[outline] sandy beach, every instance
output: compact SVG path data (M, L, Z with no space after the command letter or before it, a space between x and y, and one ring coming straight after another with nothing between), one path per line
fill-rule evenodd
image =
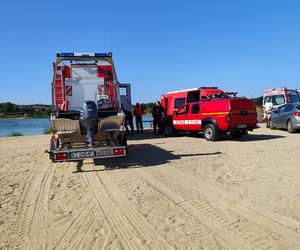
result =
M285 131L267 129L263 127L250 133L242 141L234 141L228 136L217 142L207 142L200 136L182 136L167 138L153 135L150 131L129 138L129 155L125 158L104 160L98 165L94 165L92 161L85 161L82 167L83 172L77 172L76 163L67 163L53 164L43 152L48 146L49 135L35 136L0 138L0 249L7 249L246 249L300 249L300 134L289 134Z

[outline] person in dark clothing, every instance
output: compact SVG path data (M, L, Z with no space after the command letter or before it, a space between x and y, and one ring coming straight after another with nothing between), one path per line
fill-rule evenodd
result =
M137 132L138 134L141 130L141 133L143 133L143 124L142 117L143 111L141 105L138 103L136 103L136 106L134 110L134 113L136 121Z
M132 111L125 110L123 107L123 110L125 114L125 128L127 133L129 134L128 124L130 126L131 132L133 135L134 133L133 118L133 116L131 112Z
M153 120L153 125L154 133L160 133L162 128L162 122L164 110L159 101L158 100L153 108L152 112Z

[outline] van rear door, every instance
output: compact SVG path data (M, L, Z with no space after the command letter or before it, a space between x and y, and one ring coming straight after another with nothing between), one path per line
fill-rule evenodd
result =
M69 110L80 111L84 102L90 100L97 102L98 86L105 84L104 83L104 79L98 77L98 69L96 65L71 65L71 77L65 79L66 89L71 89L70 94L67 94L67 100L69 104Z

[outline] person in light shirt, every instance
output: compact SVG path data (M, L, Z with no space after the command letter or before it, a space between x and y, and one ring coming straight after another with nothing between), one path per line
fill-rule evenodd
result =
M269 128L269 124L271 116L271 114L273 110L273 103L270 101L269 101L265 103L264 119L265 119L267 123L267 127Z

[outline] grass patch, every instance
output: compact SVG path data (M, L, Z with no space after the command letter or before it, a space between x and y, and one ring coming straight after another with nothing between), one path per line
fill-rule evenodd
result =
M11 136L23 136L23 134L19 132L13 132L12 131Z

